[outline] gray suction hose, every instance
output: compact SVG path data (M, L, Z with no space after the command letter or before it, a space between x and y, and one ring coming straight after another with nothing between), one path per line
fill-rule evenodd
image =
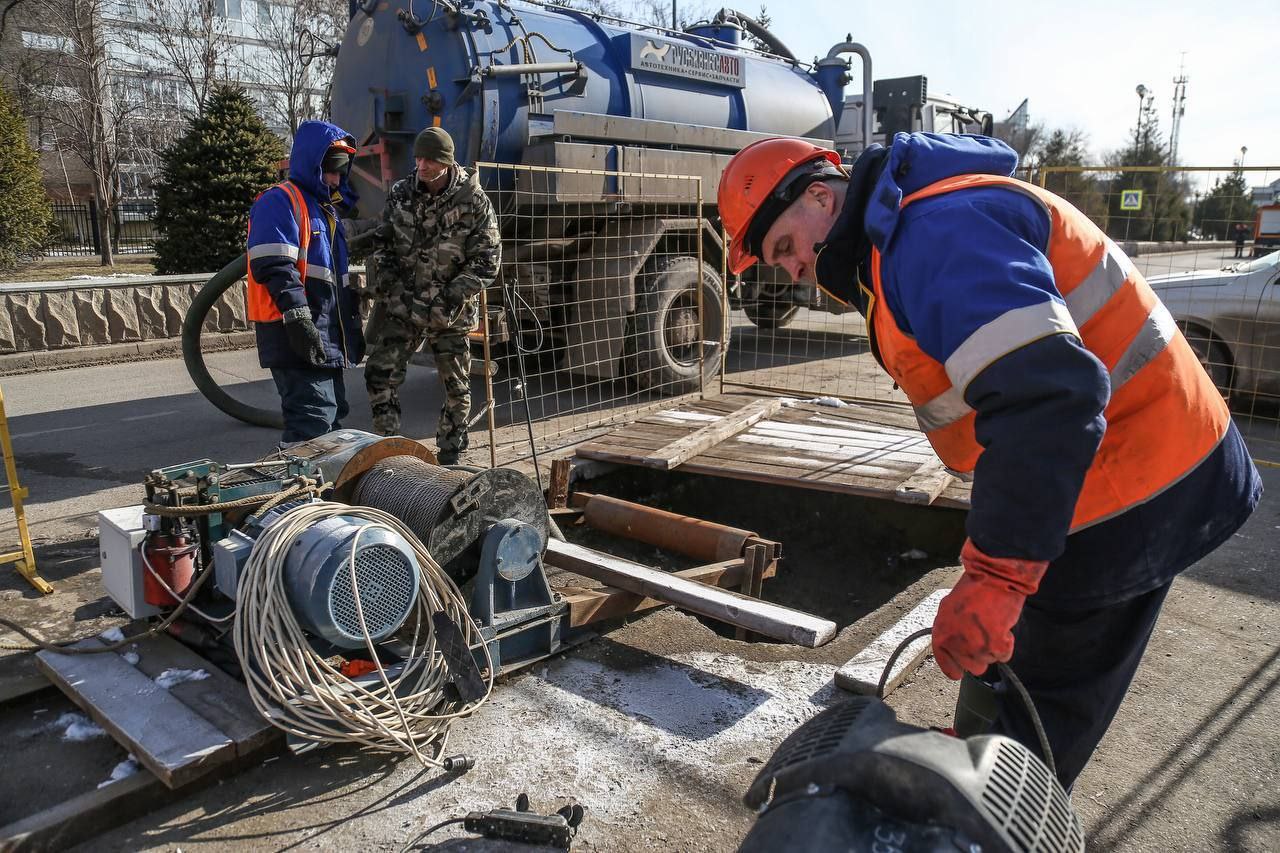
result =
M201 347L201 333L209 312L226 291L247 275L247 255L242 254L225 266L206 283L193 299L184 319L182 331L182 348L184 361L190 376L197 388L215 407L234 418L253 425L283 430L282 416L279 410L267 410L248 405L232 397L214 379L205 364Z

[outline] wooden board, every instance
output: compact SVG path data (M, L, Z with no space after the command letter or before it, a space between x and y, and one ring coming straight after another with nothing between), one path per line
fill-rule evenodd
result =
M883 671L895 649L911 634L921 629L932 626L940 602L951 589L941 589L932 593L838 670L835 675L835 683L842 688L858 694L875 695ZM885 684L885 696L891 693L931 652L931 637L925 636L914 641L899 657Z
M680 471L803 488L880 498L918 504L938 490L930 505L968 509L970 486L951 477L929 476L938 459L906 407L874 404L851 404L839 408L787 400L785 406L766 418L697 454L681 465ZM645 415L634 422L576 447L579 458L638 466L660 449L694 433L761 398L736 394L687 402L668 410Z
M751 402L742 408L671 442L654 453L641 459L640 465L666 470L677 467L689 459L732 436L773 415L783 407L784 401L780 398L766 398Z
M180 795L171 791L154 775L144 768L133 775L75 797L0 828L0 853L65 850L81 842L162 806L170 799Z
M574 544L552 539L547 544L546 558L549 563L622 589L670 603L687 610L787 642L811 648L821 645L834 637L837 628L833 622L796 610L683 578L675 574L651 568Z
M609 586L595 589L584 589L576 587L565 587L555 590L563 595L570 607L570 626L575 627L641 613L664 606L670 606L668 602ZM744 578L751 579L744 557L672 572L672 574L697 582L727 588L741 587ZM768 561L760 580L776 575L776 562Z
M235 741L117 654L71 655L42 651L36 654L40 667L55 684L168 787L177 788L204 774L217 765L236 757ZM76 645L100 644L98 640L90 639Z
M896 488L896 500L908 503L924 505L932 505L952 481L953 477L946 469L941 460L935 458L922 464L913 475Z
M139 656L137 669L153 679L170 669L187 670L203 670L209 674L208 678L174 685L168 689L169 693L232 740L236 755L241 756L255 752L270 741L283 739L283 733L264 719L253 704L245 685L201 657L186 646L167 636L154 636L138 643L136 651Z

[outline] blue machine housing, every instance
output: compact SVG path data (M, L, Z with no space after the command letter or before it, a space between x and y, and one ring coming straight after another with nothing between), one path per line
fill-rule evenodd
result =
M367 146L385 142L380 176L367 168L353 175L370 205L382 203L382 185L412 169L411 142L418 130L437 123L453 136L460 162L524 163L532 142L551 133L551 117L560 110L740 131L833 140L843 95L832 100L809 71L795 62L739 47L736 26L708 24L687 33L633 28L580 11L523 3L418 1L414 6L423 19L412 18L409 2L358 2L339 52L332 96L332 119ZM534 74L508 73L514 65L554 68Z

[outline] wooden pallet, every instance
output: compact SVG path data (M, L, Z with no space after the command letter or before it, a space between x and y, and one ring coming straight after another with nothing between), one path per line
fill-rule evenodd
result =
M969 507L969 486L943 471L925 436L918 430L910 411L898 406L865 403L833 407L791 400L762 419L753 416L772 407L761 406L759 396L731 394L688 403L647 416L575 448L577 457L655 468L653 460L671 457L670 447L683 448L700 436L716 439L679 464L679 471L887 499L901 502L959 508ZM723 424L725 429L709 430Z

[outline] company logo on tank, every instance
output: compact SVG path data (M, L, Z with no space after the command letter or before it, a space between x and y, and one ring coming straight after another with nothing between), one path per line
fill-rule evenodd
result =
M745 87L745 70L741 57L716 51L637 34L631 34L631 64L633 69L642 70L740 87Z

